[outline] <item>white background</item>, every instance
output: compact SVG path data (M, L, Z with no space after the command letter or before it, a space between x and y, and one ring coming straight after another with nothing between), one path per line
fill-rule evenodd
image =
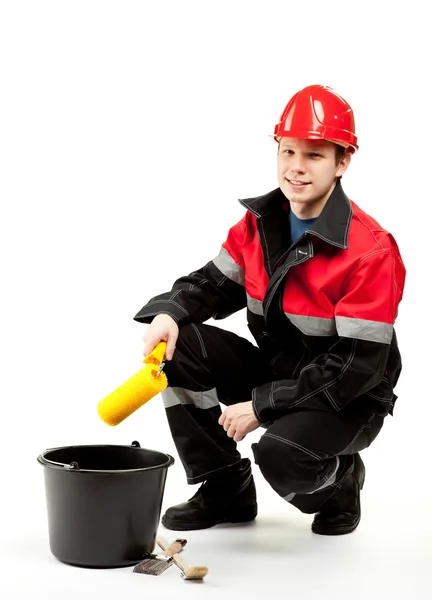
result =
M39 578L40 566L32 570L31 580L21 574L42 560L55 571L47 544L43 471L35 459L44 449L60 445L111 443L129 444L137 438L142 446L171 453L177 460L168 475L164 505L187 499L191 494L170 437L159 395L115 429L103 424L95 411L98 401L141 368L144 328L132 318L149 298L170 288L175 278L202 266L217 254L230 226L244 214L237 199L262 194L276 187L276 146L270 136L289 97L310 83L329 85L349 101L354 111L360 148L343 180L346 193L396 237L407 269L406 289L396 325L404 364L395 413L373 446L364 453L368 471L367 513L376 516L359 551L361 560L372 540L400 529L412 532L408 543L395 539L398 559L415 546L420 550L404 580L409 592L419 581L432 588L426 562L432 553L431 530L421 524L429 519L429 436L432 413L429 384L430 310L428 299L430 192L430 36L423 2L285 2L201 1L8 1L0 2L1 398L1 529L4 598L63 596L86 591L67 573ZM279 515L271 535L296 519L307 533L310 523L270 491L254 468L263 516ZM249 337L243 312L217 324ZM260 434L255 432L239 445L245 457ZM252 576L245 562L238 581ZM391 576L396 593L406 588ZM213 561L224 555L222 539ZM175 579L176 594L186 589ZM118 585L127 590L129 575Z

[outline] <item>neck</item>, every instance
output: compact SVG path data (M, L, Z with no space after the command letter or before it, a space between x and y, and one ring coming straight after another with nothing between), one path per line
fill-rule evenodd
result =
M305 204L291 200L290 201L290 208L296 217L300 219L304 219L317 218L321 213L324 207L337 184L337 179L331 187L325 196L314 202L309 204Z

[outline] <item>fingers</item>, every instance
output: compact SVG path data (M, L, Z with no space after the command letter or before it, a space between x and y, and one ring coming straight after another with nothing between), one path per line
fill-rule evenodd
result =
M231 424L226 430L227 434L228 437L233 438L234 438L236 434L236 430L235 426Z
M167 346L165 352L165 357L168 361L172 359L175 349L179 333L179 328L176 322L169 315L161 314L155 317L146 332L144 338L145 347L142 353L146 356L152 352L159 343L163 341L167 343Z
M145 357L149 355L154 349L156 347L160 340L153 336L147 336L147 334L144 338L144 344L143 354Z
M177 338L178 336L174 334L170 334L168 338L166 350L166 359L170 361L173 357L173 355L175 350Z
M242 441L246 436L247 435L243 433L243 431L235 429L237 428L233 424L228 428L227 432L227 436L231 438L236 442Z
M231 418L228 417L227 410L225 410L221 415L218 420L218 422L223 428L226 432L228 437L232 438L236 442L242 441L246 436L241 430L237 430L236 427Z

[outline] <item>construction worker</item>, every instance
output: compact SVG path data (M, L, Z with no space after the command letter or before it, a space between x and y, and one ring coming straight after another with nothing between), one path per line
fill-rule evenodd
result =
M171 290L152 298L134 317L136 321L150 324L144 335L144 355L148 355L161 340L167 342L165 371L170 385L162 393L171 432L189 484L203 483L189 501L167 509L161 523L172 531L208 528L220 523L252 521L257 515L256 492L249 459L240 457L236 443L261 426L265 432L252 447L254 459L267 482L284 499L304 513L314 514L312 532L333 536L352 532L360 522L360 493L365 477L365 468L359 452L372 444L398 399L394 392L402 367L394 325L404 288L405 270L395 238L345 195L340 181L358 147L353 113L349 104L328 86L311 85L294 94L273 131L277 145L278 187L263 196L240 200L246 210L242 219L230 229L218 255L201 268L176 280ZM246 307L247 325L256 343L204 322L209 319L222 319Z

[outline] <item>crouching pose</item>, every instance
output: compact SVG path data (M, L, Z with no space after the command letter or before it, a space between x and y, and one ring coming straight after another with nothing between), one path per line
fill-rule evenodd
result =
M218 255L201 268L176 280L171 290L152 298L134 317L136 321L149 324L144 337L146 355L161 341L167 341L165 370L170 386L162 393L171 432L189 484L203 483L191 500L168 509L161 519L164 526L175 531L207 528L223 522L247 522L257 516L256 492L249 459L240 457L236 443L260 426L265 429L258 443L252 445L254 461L274 491L304 513L314 514L312 529L317 534L336 535L352 532L360 522L360 493L365 477L365 468L359 453L374 441L397 398L394 392L402 367L394 325L404 288L405 270L395 239L346 195L340 181L358 147L353 114L349 104L329 87L314 85L297 92L287 104L273 133L278 146L277 163L278 187L265 195L240 201L246 210L242 219L230 229ZM231 332L204 323L209 319L222 319L244 308L255 344Z

